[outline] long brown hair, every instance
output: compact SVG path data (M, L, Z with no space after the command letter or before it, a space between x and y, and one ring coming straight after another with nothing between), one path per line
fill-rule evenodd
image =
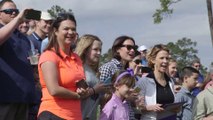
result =
M47 46L45 50L43 51L48 50L52 50L52 48L54 48L57 55L61 57L59 50L59 45L56 37L55 32L58 31L59 27L60 26L62 21L66 20L70 20L74 22L75 24L76 25L77 25L76 22L74 15L71 13L59 13L57 18L55 19L57 20L54 20L51 26L52 28L50 32L48 37L49 41ZM70 48L72 51L71 47Z

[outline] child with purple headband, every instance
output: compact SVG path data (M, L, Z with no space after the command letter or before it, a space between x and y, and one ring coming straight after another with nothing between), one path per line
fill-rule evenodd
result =
M113 88L113 93L110 100L107 102L101 112L100 119L101 120L129 120L129 111L128 106L126 103L126 99L128 96L130 92L130 88L131 89L134 87L135 81L134 73L132 69L129 69L126 71L117 72L112 78Z

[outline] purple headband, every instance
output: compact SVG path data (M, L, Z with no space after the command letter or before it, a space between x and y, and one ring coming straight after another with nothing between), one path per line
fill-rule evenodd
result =
M116 80L115 83L116 85L118 81L124 76L128 74L132 76L134 76L134 72L133 69L127 68L127 70L119 75Z

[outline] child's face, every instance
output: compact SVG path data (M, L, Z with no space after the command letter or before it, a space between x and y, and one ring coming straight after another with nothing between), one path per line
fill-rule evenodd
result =
M195 85L196 87L198 80L198 76L200 76L196 73L193 73L190 77L186 77L186 82L187 86L191 89L195 88Z
M122 99L127 97L129 94L131 88L124 84L125 85L120 85L116 87L116 90L119 95Z

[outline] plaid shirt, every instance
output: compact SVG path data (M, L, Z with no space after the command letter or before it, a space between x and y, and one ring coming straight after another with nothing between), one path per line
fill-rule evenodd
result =
M111 78L115 72L122 69L122 65L117 59L113 58L112 60L106 63L99 68L100 76L100 81L104 81L108 78Z
M122 70L123 68L123 64L122 66L121 62L114 58L112 60L106 63L99 68L99 71L101 75L100 76L100 81L105 81L107 79L112 77L116 71ZM131 107L129 102L127 102L127 104L129 108L129 120L136 120L134 116L134 112L132 108L133 107Z

